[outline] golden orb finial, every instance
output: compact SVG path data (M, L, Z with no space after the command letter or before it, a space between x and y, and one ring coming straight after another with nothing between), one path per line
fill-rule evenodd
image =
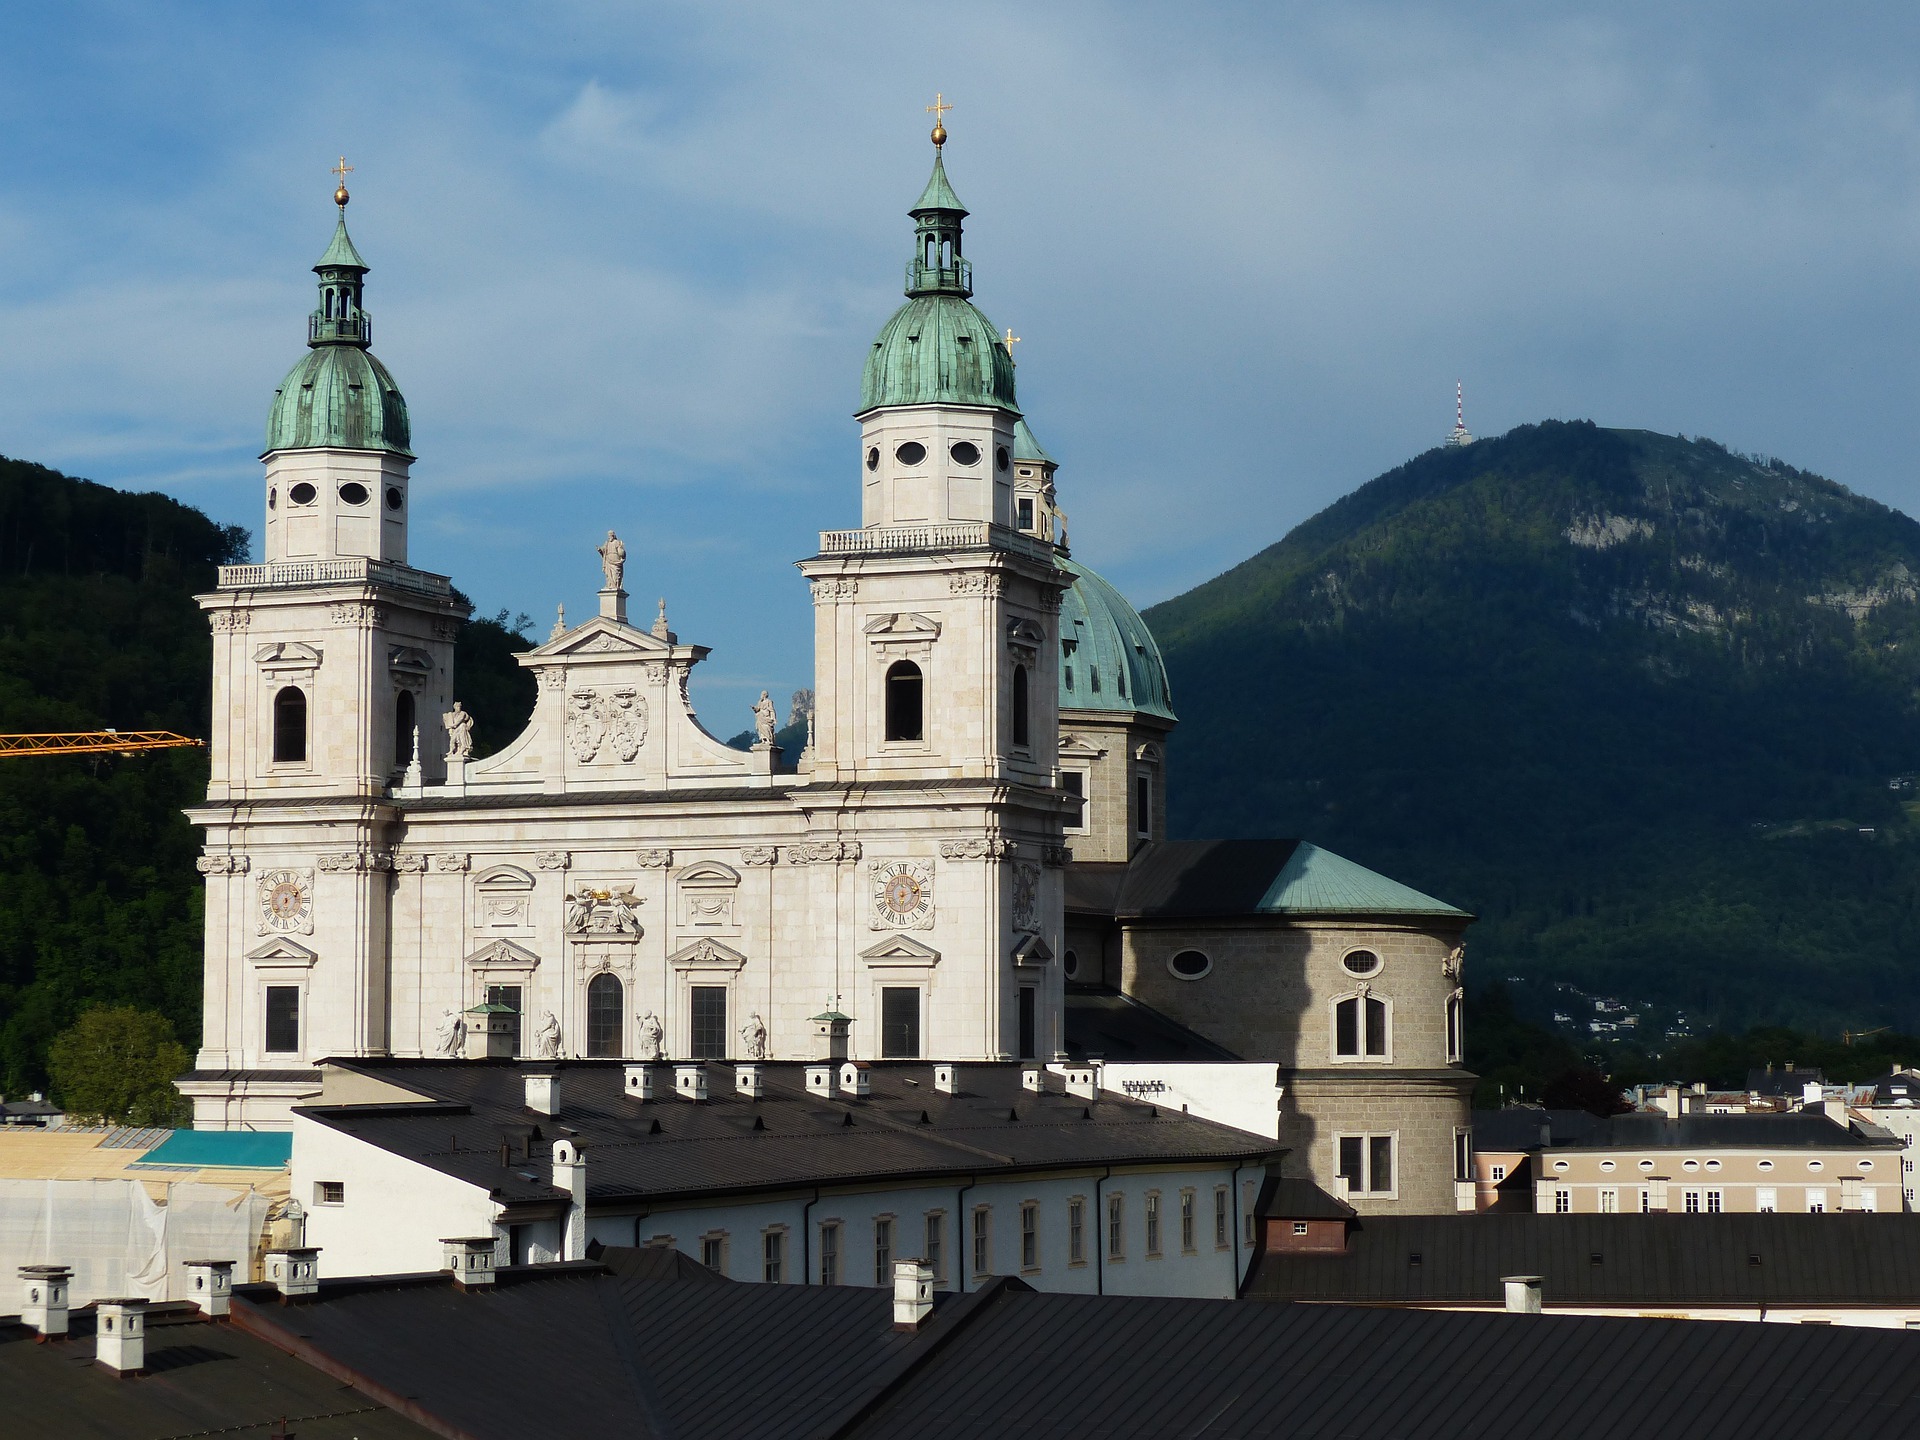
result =
M943 122L944 113L955 107L945 103L942 94L937 91L935 104L924 108L935 115L935 123L930 137L937 150L943 146L947 138L947 132Z
M345 175L355 168L346 163L344 156L340 156L336 166L329 171L339 176L339 183L334 194L334 203L343 209L349 202L350 196L345 183Z

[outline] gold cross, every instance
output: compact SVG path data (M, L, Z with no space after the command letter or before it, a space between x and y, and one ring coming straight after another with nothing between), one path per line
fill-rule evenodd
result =
M943 114L955 107L944 102L943 95L937 91L935 105L926 107L927 112L935 114L935 123L931 138L937 149L942 147L947 136L943 121Z
M1008 354L1010 363L1016 363L1013 358L1013 345L1022 342L1022 338L1013 334L1010 327L1007 327L1002 343Z
M347 197L345 176L356 168L347 164L342 155L336 166L330 168L330 173L336 174L339 178L339 184L335 195L336 203L344 205Z

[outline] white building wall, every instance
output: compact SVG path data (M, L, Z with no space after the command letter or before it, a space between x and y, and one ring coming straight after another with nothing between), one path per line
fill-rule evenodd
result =
M494 1219L500 1208L485 1191L367 1143L300 1114L294 1114L291 1194L307 1211L306 1243L321 1248L321 1273L326 1276L402 1274L438 1270L441 1266L440 1239L500 1233ZM345 1187L342 1204L321 1203L319 1183L339 1182ZM551 1168L543 1158L535 1162L543 1171Z

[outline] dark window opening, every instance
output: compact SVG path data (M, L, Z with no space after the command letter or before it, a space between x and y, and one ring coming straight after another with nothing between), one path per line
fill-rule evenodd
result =
M870 447L866 454L866 468L870 471L877 471L880 459L880 453L877 447Z
M300 990L298 986L273 985L266 988L265 1049L268 1053L297 1054L300 1050L299 1010L300 1006Z
M414 759L415 751L416 707L415 696L409 691L403 690L396 696L395 709L395 767L405 769Z
M698 1059L724 1059L728 1052L727 1007L727 989L723 986L692 986L691 991L691 1057Z
M969 441L959 441L950 446L950 456L956 464L969 467L978 464L981 458L981 452L978 446Z
M1066 950L1063 959L1063 973L1068 980L1077 977L1079 969L1079 964L1077 953L1072 950Z
M921 1057L921 1000L919 987L883 987L882 992L882 1058L916 1059Z
M1085 828L1085 775L1078 771L1062 771L1061 776L1061 786L1073 799L1075 803L1066 821L1067 825L1072 828Z
M909 441L898 446L895 453L897 461L904 466L916 466L926 458L926 447L919 442Z
M273 743L273 758L276 763L301 763L307 759L307 697L298 687L288 686L279 691L274 702Z
M1169 963L1173 971L1184 978L1197 979L1205 976L1211 969L1211 960L1205 953L1191 949L1181 951L1174 955Z
M313 503L317 496L317 489L313 484L306 482L300 482L291 487L289 493L292 504L304 506Z
M1378 998L1354 996L1338 1001L1335 1008L1335 1054L1342 1057L1384 1058L1387 1054L1387 1005Z
M365 505L371 496L367 487L357 482L345 482L338 487L338 493L342 501L355 507Z
M613 975L604 973L594 977L589 983L587 991L587 1055L592 1058L612 1058L621 1055L624 1025L624 994L621 982Z
M997 468L1003 472L1009 468L1010 459L1008 449L1004 447L997 447L995 452Z
M898 661L888 668L885 679L885 739L889 741L918 741L924 739L923 675L918 665L910 661Z
M1031 745L1029 678L1027 667L1023 665L1014 665L1012 681L1012 742L1017 747L1025 748Z
M517 985L488 985L485 992L486 1003L490 1005L498 1004L508 1006L512 1012L508 1022L511 1045L510 1054L517 1056L521 1054L522 1027L522 987Z
M398 511L402 508L404 496L398 487L388 487L385 492L385 499L388 510Z
M1019 986L1018 1005L1018 1058L1022 1060L1037 1059L1037 986Z
M1136 815L1137 832L1141 837L1151 838L1153 834L1152 795L1152 784L1149 776L1143 774L1136 777Z
M1030 498L1022 497L1017 502L1017 528L1026 531L1030 531L1034 528L1035 520L1035 512L1034 501Z

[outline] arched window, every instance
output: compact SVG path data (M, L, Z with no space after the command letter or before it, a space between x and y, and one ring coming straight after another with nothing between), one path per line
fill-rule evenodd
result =
M397 696L395 706L395 766L400 769L406 768L414 758L414 746L416 722L416 703L414 695L410 691L401 690Z
M890 666L885 675L885 739L889 741L918 741L924 739L924 710L923 677L919 666L913 662L902 660Z
M602 972L589 982L587 993L587 1054L589 1058L617 1057L623 1052L624 998L622 983L613 975Z
M1012 740L1015 747L1025 748L1030 745L1029 677L1027 666L1016 664L1013 669L1012 684Z
M1336 1057L1350 1059L1386 1059L1389 1053L1389 1007L1384 1000L1366 993L1362 993L1338 999L1334 1008L1334 1053Z
M1446 1005L1446 1057L1449 1062L1461 1061L1463 1054L1463 997L1456 993L1448 998Z
M273 715L273 758L276 763L302 763L306 761L308 750L307 727L308 704L304 692L294 685L280 689L274 700Z

